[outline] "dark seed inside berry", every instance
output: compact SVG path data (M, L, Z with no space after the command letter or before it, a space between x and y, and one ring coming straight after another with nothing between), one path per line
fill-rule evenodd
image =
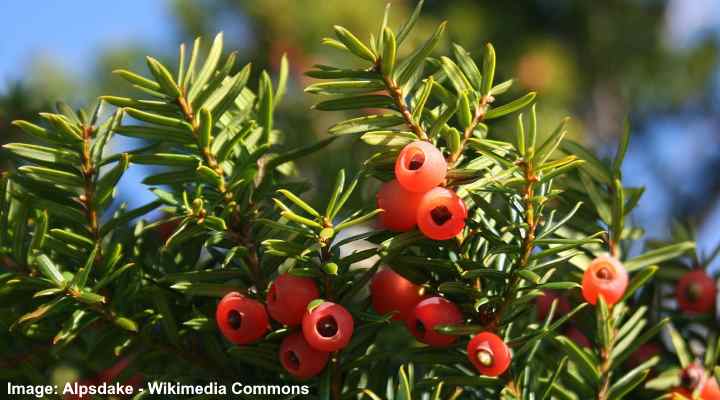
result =
M422 321L418 319L415 323L415 327L420 336L424 336L424 335L426 331L425 327Z
M687 297L689 301L694 303L701 299L702 295L702 288L699 284L695 283L691 283L687 288Z
M285 357L286 363L290 369L296 370L299 369L300 365L300 361L297 355L292 351L288 351L285 353Z
M408 165L408 169L411 170L417 170L421 168L424 163L425 159L424 155L421 153L417 153L419 154L414 154L409 161Z
M612 277L612 273L609 268L603 267L596 271L596 277L603 280L610 280Z
M331 316L327 316L320 319L317 323L317 330L320 335L324 337L332 337L336 335L338 328L336 320Z
M269 293L270 301L273 302L277 301L277 295L274 287L271 287Z
M228 322L231 328L236 330L241 328L242 322L242 315L238 312L234 310L230 311L230 312L228 316Z
M440 226L442 225L452 218L452 214L446 206L439 206L431 210L431 217L436 224Z

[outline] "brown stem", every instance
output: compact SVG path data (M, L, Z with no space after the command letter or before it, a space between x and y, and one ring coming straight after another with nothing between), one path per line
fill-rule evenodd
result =
M602 383L596 400L607 400L608 398L611 380L610 368L611 364L610 356L612 353L615 343L615 332L614 330L610 332L612 336L609 341L608 347L600 350L601 361L600 370ZM607 319L600 322L606 325L610 323Z
M420 124L414 121L401 89L391 76L381 75L386 88L387 92L392 98L396 107L397 107L404 119L408 127L422 140L428 141L429 139L425 131ZM376 66L377 71L381 71L381 65L379 60Z
M464 151L468 141L472 137L472 133L477 126L479 124L483 121L487 112L489 105L495 99L491 96L483 96L478 104L476 105L473 119L470 125L465 128L462 141L458 148L450 157L448 161L450 165L454 165L458 160Z
M193 136L198 140L198 145L200 148L200 152L206 164L212 169L224 178L224 172L220 166L217 160L210 150L206 147L204 148L200 147L199 138L200 135L198 122L195 118L195 113L190 102L189 102L184 95L177 99L177 102L185 119L192 127ZM224 184L224 180L223 178L218 188L221 194L225 195L227 191ZM232 198L228 198L227 196L223 196L226 202L232 201Z
M228 191L225 185L225 176L221 166L208 147L200 148L200 152L206 164L218 173L223 178L217 188L230 211L231 216L229 230L237 230L238 242L248 249L248 253L245 260L250 269L257 290L260 291L265 287L265 283L258 256L257 257L256 246L252 239L250 231L250 225L246 222L242 222L237 214L237 206L233 197L232 193ZM191 124L193 136L197 139L199 138L199 126L195 118L195 113L191 104L183 94L177 99L177 103L187 122ZM239 227L234 229L233 225L237 220Z
M245 260L251 272L257 291L259 292L265 288L265 282L257 252L256 245L252 239L252 237L249 224L242 224L242 233L238 241L245 246L248 250Z
M91 156L91 151L92 137L94 133L94 127L86 125L83 129L83 144L81 158L81 170L83 177L84 185L84 189L83 193L80 197L85 209L89 229L93 237L95 243L99 242L101 238L100 236L97 210L94 205L95 187L94 185L97 172L97 168L93 163Z
M534 187L538 180L534 173L531 162L523 159L519 164L521 165L525 180L525 185L523 189L523 198L525 205L525 221L527 225L527 229L521 247L521 254L514 269L518 270L527 267L534 245L536 231L539 221L535 213L534 197L535 189ZM504 299L502 304L496 313L492 321L488 326L488 329L496 330L500 323L502 316L513 299L513 296L520 281L517 275L514 275L504 294Z
M612 350L612 342L610 347L606 349L602 349L601 354L602 359L601 366L601 370L602 384L598 393L597 400L607 400L609 392L610 384L610 373L609 369L610 365L610 358L609 356Z

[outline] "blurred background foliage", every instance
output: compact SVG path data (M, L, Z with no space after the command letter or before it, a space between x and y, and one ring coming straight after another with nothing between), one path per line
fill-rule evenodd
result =
M477 57L486 41L492 42L498 52L498 71L512 72L514 76L499 76L498 80L516 77L518 92L539 91L538 111L541 126L554 126L562 116L572 116L571 137L610 155L627 114L634 134L624 173L628 185L646 185L647 193L635 216L653 239L668 236L671 219L693 220L700 226L700 249L714 246L720 226L720 173L720 61L717 54L720 37L720 3L715 0L629 0L583 1L576 0L454 1L428 0L411 42L428 36L440 20L450 20L449 31L437 52L446 53L453 41L459 43ZM34 1L4 3L0 10L9 20L0 30L14 42L0 46L0 135L2 143L15 141L19 132L8 125L15 118L29 119L33 113L53 106L40 99L62 99L80 107L99 94L121 95L127 88L109 72L116 68L143 69L145 54L167 54L163 61L174 65L175 44L200 36L209 37L224 30L229 48L238 49L240 61L253 61L255 73L265 67L276 72L282 52L289 54L292 76L288 94L276 115L289 143L299 144L327 136L326 129L341 117L308 109L314 99L301 89L313 80L302 75L314 64L335 64L340 53L321 45L321 39L331 34L333 24L343 25L354 32L375 32L387 1L350 2L346 0L185 0L127 1L120 5L98 6L89 1L52 4ZM357 138L344 138L333 143L332 148L302 163L302 175L312 181L315 198L324 198L339 167L355 171L368 152ZM150 198L135 188L137 174L128 173L124 183L125 200L136 206ZM405 19L416 2L412 0L390 0L393 26ZM19 16L30 10L35 16L29 24ZM6 154L0 154L0 168L8 168ZM69 21L85 21L78 27L68 27ZM366 188L365 197L372 198L373 188Z

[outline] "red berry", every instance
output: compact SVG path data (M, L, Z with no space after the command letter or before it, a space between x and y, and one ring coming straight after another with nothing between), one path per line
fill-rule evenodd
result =
M329 353L317 350L311 347L300 332L294 332L284 338L280 346L279 355L280 361L284 368L292 375L300 379L308 379L318 374L323 370L329 359Z
M480 374L495 377L503 374L509 367L512 357L510 350L506 343L498 336L490 332L481 332L473 337L469 342L467 346L467 356Z
M417 210L422 197L422 193L411 192L405 189L396 180L383 183L376 196L377 207L385 211L379 217L381 225L386 229L399 232L407 231L413 229L417 223Z
M375 274L372 280L370 287L371 297L373 309L379 314L385 314L394 312L393 319L402 321L406 320L414 308L423 298L422 291L422 287L413 283L389 268L385 268Z
M691 391L687 390L688 389L678 387L673 389L670 394L671 395L670 400L691 400L693 399L693 395Z
M395 175L400 184L407 190L414 192L425 192L442 183L446 176L447 172L447 164L440 150L428 142L422 141L415 141L405 146L401 151L396 160L395 167Z
M700 391L700 396L702 400L720 400L720 387L715 377L712 376L707 378L702 387Z
M437 187L424 194L419 205L417 216L417 223L420 230L427 237L434 240L445 240L450 239L456 236L463 230L467 216L467 210L463 201L454 191L441 187Z
M335 351L345 347L350 341L352 337L354 326L354 322L352 316L343 306L330 302L325 302L306 312L303 318L302 325L303 334L305 338L312 347L318 350L329 352Z
M277 277L270 287L267 294L266 300L268 312L273 319L287 326L295 326L301 323L307 306L311 301L320 297L320 294L316 284L312 279L304 277L299 277L286 273Z
M707 313L712 311L716 299L717 291L714 280L704 271L698 269L687 273L681 277L677 284L676 291L676 296L678 304L681 310L690 313Z
M582 293L587 302L594 305L596 304L598 296L602 295L607 304L611 306L618 302L624 294L628 284L628 275L622 264L615 258L607 256L600 256L591 262L584 274L582 282Z
M460 324L463 320L463 316L461 312L455 304L442 297L435 296L426 299L417 304L406 321L406 324L411 333L420 341L434 347L447 347L457 340L456 336L440 334L434 330L435 326L449 324Z
M592 348L592 344L585 334L575 327L571 327L566 330L565 335L567 338L571 340L579 346L581 347Z
M216 320L221 332L230 342L242 345L254 342L261 338L268 330L269 324L267 313L263 304L253 299L248 298L237 292L231 292L224 296L220 301L216 310Z
M553 302L557 299L557 303L554 315L554 319L566 314L572 310L567 299L563 296L558 295L557 292L550 290L545 290L542 295L538 296L536 299L536 305L537 319L540 321L544 321L548 316Z

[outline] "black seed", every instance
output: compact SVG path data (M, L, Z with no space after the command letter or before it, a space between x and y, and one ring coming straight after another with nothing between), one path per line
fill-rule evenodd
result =
M442 225L452 218L452 214L447 207L443 206L439 206L431 210L431 217L436 224L440 226Z
M596 277L603 280L608 280L612 279L612 273L608 268L604 267L596 271Z
M414 155L413 155L408 164L408 169L411 170L416 170L420 169L423 165L425 160L425 158L423 154L416 154Z
M242 324L242 316L238 311L234 310L231 310L228 316L228 322L231 328L236 329L234 330L240 329L240 328Z
M336 335L338 328L336 320L331 316L327 316L322 318L318 321L316 326L318 332L321 336L326 337L332 337Z

